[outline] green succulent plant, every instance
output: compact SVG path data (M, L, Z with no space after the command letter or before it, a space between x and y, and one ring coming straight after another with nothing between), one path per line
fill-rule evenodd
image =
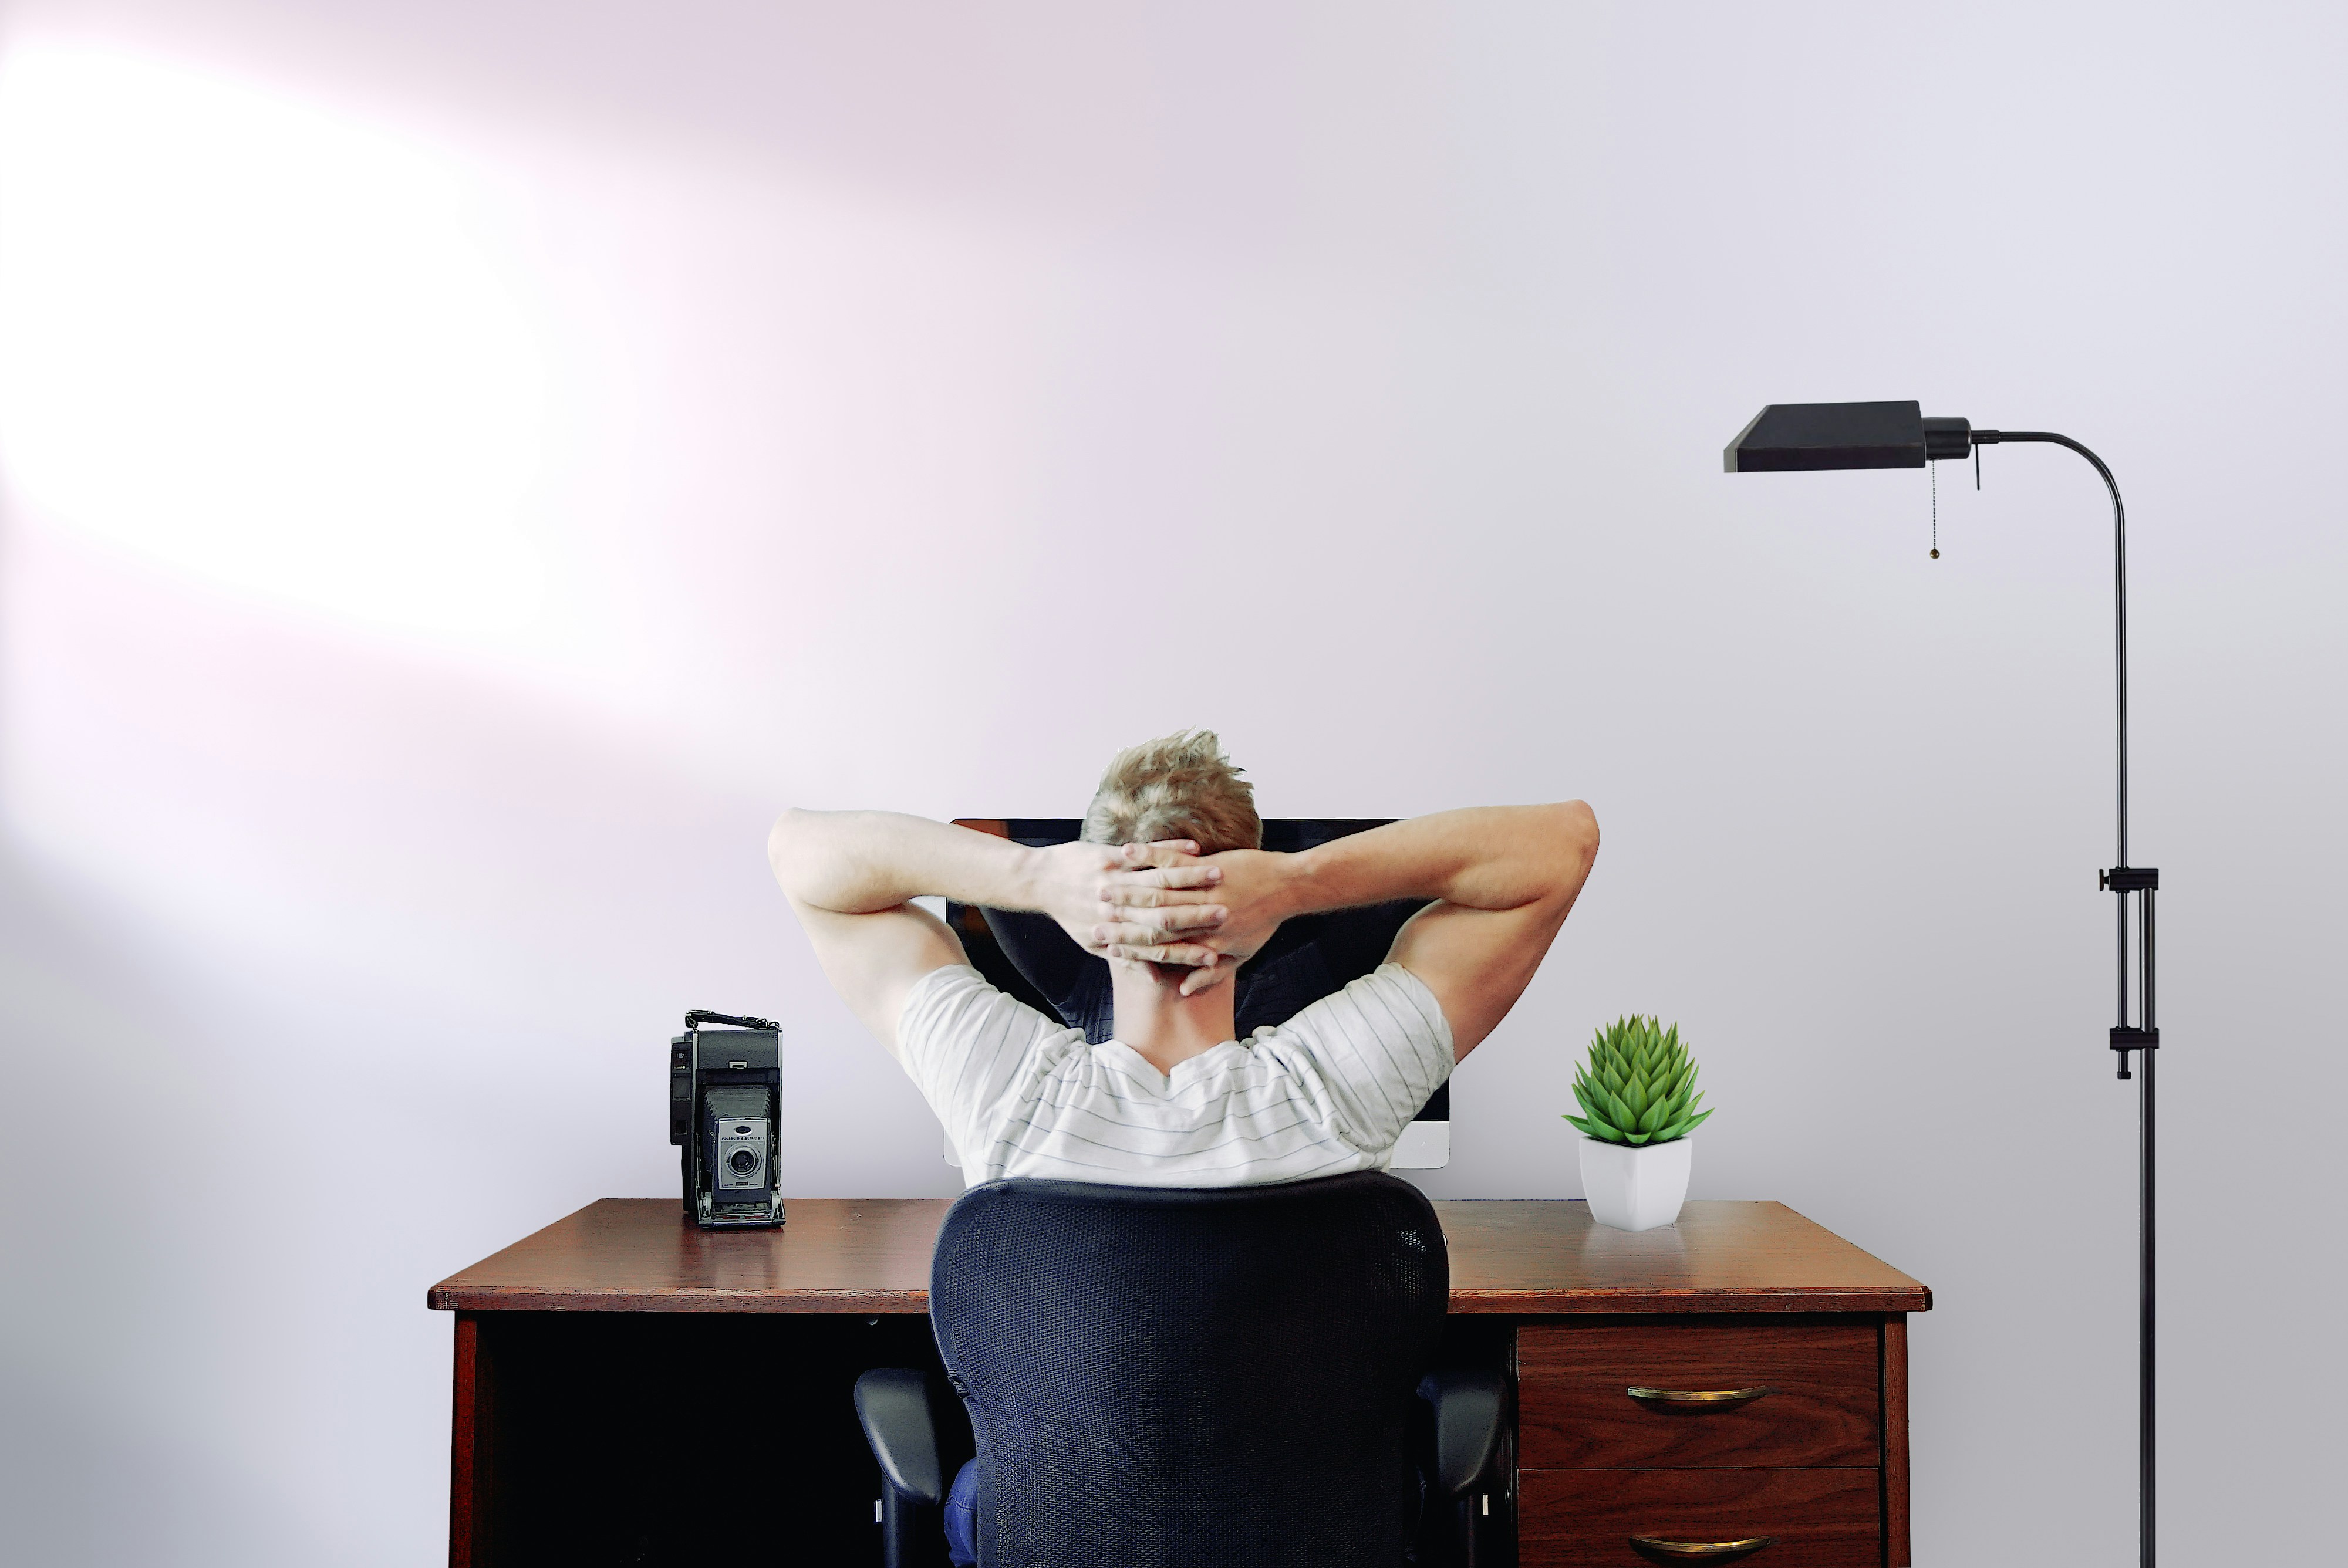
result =
M1591 1139L1635 1146L1665 1143L1684 1137L1713 1112L1696 1110L1704 1096L1694 1090L1698 1070L1679 1038L1676 1024L1665 1031L1656 1019L1632 1016L1599 1029L1591 1044L1587 1061L1578 1068L1572 1090L1585 1115L1562 1117Z

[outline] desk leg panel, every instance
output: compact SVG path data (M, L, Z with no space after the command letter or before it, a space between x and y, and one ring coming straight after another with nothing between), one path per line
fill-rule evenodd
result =
M1885 1558L1886 1568L1910 1568L1911 1554L1910 1522L1910 1464L1907 1348L1908 1318L1905 1314L1893 1314L1882 1319L1880 1383L1882 1401L1881 1423L1883 1451L1881 1469Z
M449 1568L489 1568L492 1556L489 1541L496 1420L494 1360L479 1314L458 1313L455 1328L449 1543Z

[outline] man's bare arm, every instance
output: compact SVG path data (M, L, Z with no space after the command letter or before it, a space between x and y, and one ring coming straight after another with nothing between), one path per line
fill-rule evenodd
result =
M1386 845L1368 845L1319 874L1346 903L1427 895L1439 900L1413 917L1398 934L1389 957L1423 980L1437 999L1453 1030L1456 1059L1463 1059L1500 1023L1529 984L1576 900L1594 863L1600 840L1596 817L1585 803L1451 813L1393 825L1397 840ZM1374 889L1408 880L1413 872L1436 874L1419 886L1391 894ZM1322 847L1342 851L1345 840Z
M1404 927L1388 956L1426 983L1442 1006L1462 1058L1498 1025L1529 982L1588 877L1600 841L1594 813L1580 801L1552 805L1479 808L1436 814L1341 838L1295 856L1241 850L1205 857L1197 864L1223 870L1216 896L1229 917L1199 942L1230 958L1245 959L1286 919L1303 914L1409 897L1437 899ZM1153 872L1135 878L1117 897L1123 908L1095 932L1122 957L1158 958L1165 949L1149 944L1161 911L1146 909ZM1220 981L1233 968L1227 958L1184 982L1186 991Z
M934 969L968 961L958 939L942 921L910 902L916 897L938 896L967 904L1044 912L1085 942L1118 876L1152 864L1169 867L1151 876L1172 886L1160 895L1171 906L1157 912L1160 927L1176 934L1209 928L1222 917L1220 906L1206 902L1221 872L1198 866L1178 866L1187 845L1117 848L1078 844L1035 850L989 835L901 814L869 812L826 813L793 809L783 814L769 835L769 862L836 989L885 1047L898 1054L897 1023L912 984Z

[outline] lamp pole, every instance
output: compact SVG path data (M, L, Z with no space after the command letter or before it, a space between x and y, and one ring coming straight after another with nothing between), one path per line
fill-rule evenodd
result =
M2098 872L2098 887L2117 894L2116 1018L2107 1043L2117 1058L2117 1079L2138 1078L2139 1290L2139 1568L2154 1568L2156 1561L2156 1122L2155 1063L2157 1048L2155 905L2159 872L2129 864L2127 567L2124 502L2110 469L2092 450L2070 437L2054 433L1974 429L1963 419L1922 417L1917 403L1769 405L1725 451L1725 466L1730 473L1912 466L1964 456L1989 444L2030 443L2057 445L2083 456L2104 480L2114 511L2116 858L2112 866ZM2131 1008L2131 968L2135 970L2135 1007Z

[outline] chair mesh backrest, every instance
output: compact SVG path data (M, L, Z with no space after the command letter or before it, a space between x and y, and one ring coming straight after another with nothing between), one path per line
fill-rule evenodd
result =
M946 1217L932 1264L932 1317L945 1365L971 1413L982 1472L981 1563L987 1568L1392 1568L1401 1562L1418 1496L1405 1435L1415 1388L1435 1351L1448 1296L1447 1254L1433 1209L1411 1185L1369 1172L1282 1186L1174 1191L1027 1180L986 1184L965 1194Z

